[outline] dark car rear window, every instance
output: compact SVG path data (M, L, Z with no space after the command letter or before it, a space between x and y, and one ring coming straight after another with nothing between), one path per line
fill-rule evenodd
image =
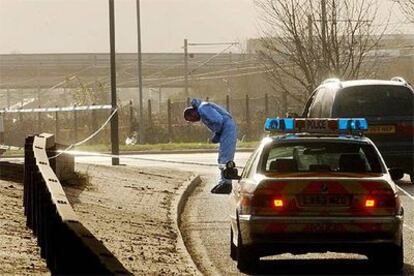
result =
M410 89L406 87L387 85L370 85L368 86L358 86L345 88L338 92L334 102L333 113L332 111L334 117L371 117L394 116L413 116L414 97Z

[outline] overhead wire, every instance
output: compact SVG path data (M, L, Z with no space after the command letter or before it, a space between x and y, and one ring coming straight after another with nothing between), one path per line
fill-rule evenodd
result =
M188 74L190 75L194 72L208 63L216 57L220 55L226 51L227 50L234 46L232 43L231 45L230 45L218 53L209 58L205 61L202 63L197 67L191 70Z

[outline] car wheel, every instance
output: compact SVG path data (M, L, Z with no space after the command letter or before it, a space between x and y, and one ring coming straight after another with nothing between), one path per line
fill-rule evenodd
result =
M259 261L259 257L253 252L247 248L248 247L243 246L240 233L239 233L238 237L237 254L237 268L242 272L249 272L253 270L253 269L257 267Z
M402 242L400 247L395 245L384 247L372 253L369 257L375 267L387 272L396 273L400 272L402 270L404 263L403 245Z
M231 225L230 228L230 256L232 260L237 260L237 248L235 244L233 242L233 231Z

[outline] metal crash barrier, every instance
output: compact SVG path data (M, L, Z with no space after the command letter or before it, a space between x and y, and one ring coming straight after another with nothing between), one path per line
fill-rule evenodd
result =
M49 161L48 155L53 156L55 145L54 136L50 134L43 134L26 138L25 149L24 190L24 211L27 218L27 226L32 229L37 238L41 251L41 256L46 259L47 264L52 274L68 274L131 275L116 258L79 220L71 206L60 183Z

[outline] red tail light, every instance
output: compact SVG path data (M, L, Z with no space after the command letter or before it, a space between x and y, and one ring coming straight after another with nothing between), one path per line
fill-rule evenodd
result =
M359 201L359 207L356 208L359 210L366 210L362 213L368 212L371 214L382 214L389 213L395 214L399 213L401 208L400 201L399 197L391 190L373 190L367 195L360 199L363 201Z
M375 207L376 203L375 205L376 202L375 199L366 199L365 202L365 207L370 208L371 208Z
M370 196L365 200L367 201L372 200L374 204L375 205L370 207L386 208L395 208L397 204L396 196L392 190L374 190L370 192Z
M279 198L275 198L274 200L273 198L273 207L277 208L281 208L284 207L284 203L283 199Z
M275 195L259 194L254 195L248 194L243 194L240 199L239 204L239 210L240 214L260 214L264 215L273 213L274 215L275 210L277 213L281 212L285 212L291 209L291 202L289 202L283 197L278 195L274 196Z

